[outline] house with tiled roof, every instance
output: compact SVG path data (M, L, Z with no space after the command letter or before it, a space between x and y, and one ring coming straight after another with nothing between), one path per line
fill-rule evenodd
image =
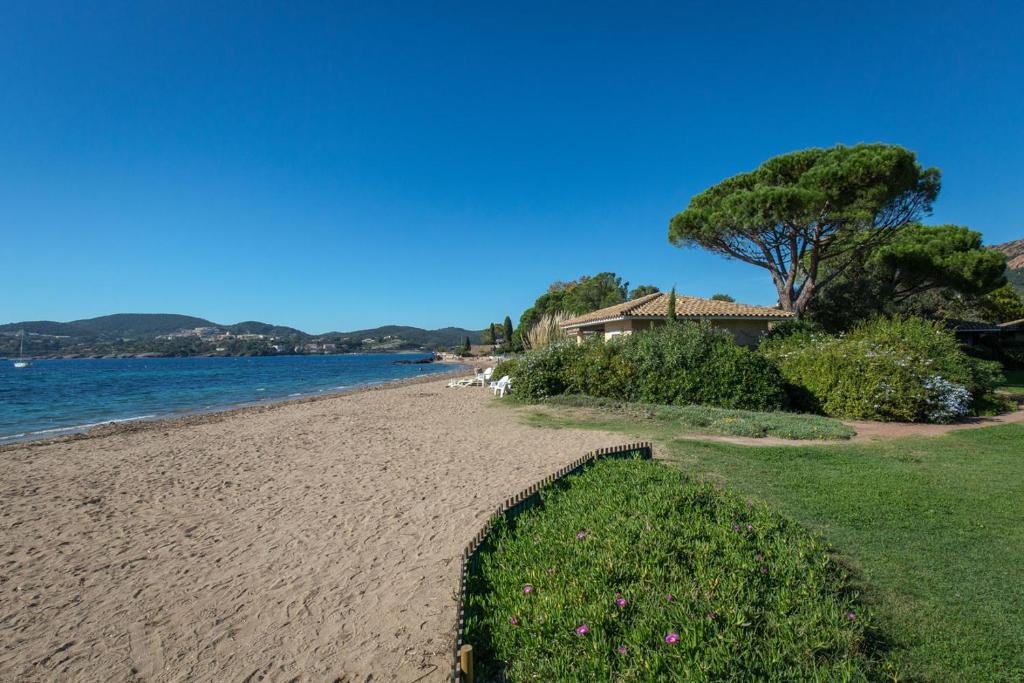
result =
M739 344L755 346L760 338L773 324L794 318L794 314L779 309L682 295L677 295L675 304L677 320L705 320L730 332ZM669 294L658 292L563 321L561 327L571 333L575 333L580 344L589 335L601 335L606 339L665 324L668 317Z

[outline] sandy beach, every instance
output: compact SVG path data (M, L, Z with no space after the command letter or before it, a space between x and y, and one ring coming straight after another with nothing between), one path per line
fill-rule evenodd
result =
M447 389L441 379L378 390L130 428L45 444L25 444L0 450L0 536L4 551L0 580L0 680L443 681L448 674L459 552L489 513L510 495L593 448L621 443L624 437L592 431L544 430L521 424L514 410L494 406L490 393L480 388Z

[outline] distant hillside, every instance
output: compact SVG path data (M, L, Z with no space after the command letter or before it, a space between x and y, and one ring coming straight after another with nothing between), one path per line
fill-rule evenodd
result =
M1002 252L1008 256L1007 271L1007 279L1023 297L1024 295L1024 239L1020 239L993 246L992 248Z
M455 327L449 327L433 330L406 326L390 325L376 328L360 330L349 332L333 332L323 336L338 336L355 340L372 339L381 340L388 337L401 339L406 342L427 348L460 346L468 335L472 344L480 344L482 331L473 331Z
M1024 269L1024 239L1020 239L993 246L992 248L1006 254L1009 259L1007 265L1009 269L1014 270Z
M146 338L167 334L184 329L214 326L210 321L191 316L168 314L115 314L99 317L68 322L40 321L28 321L0 325L0 332L16 332L23 329L29 334L75 337L84 339Z
M26 332L25 354L42 356L81 355L260 355L284 353L378 352L459 347L467 336L474 345L481 342L481 332L451 327L433 330L393 325L361 330L313 335L291 327L274 325L258 321L248 321L227 325L192 316L168 314L116 314L67 322L43 321L23 321L0 325L0 356L8 356L20 349L20 340L16 336L21 329Z
M247 321L225 326L218 326L234 334L260 334L268 336L281 337L290 337L303 338L311 336L300 330L291 327L274 325L257 321Z

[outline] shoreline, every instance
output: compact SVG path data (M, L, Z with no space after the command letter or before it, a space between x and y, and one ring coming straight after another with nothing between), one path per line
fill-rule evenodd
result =
M150 430L167 429L213 423L235 416L250 413L259 413L290 405L314 402L372 391L376 391L444 379L448 379L480 366L481 362L469 359L464 363L456 363L449 361L434 361L435 365L453 365L451 370L413 377L388 380L306 396L269 399L261 402L236 404L187 411L182 413L107 420L91 424L57 429L68 432L55 436L41 436L35 439L28 433L25 438L0 443L0 455L16 450Z
M495 409L496 398L483 387L448 389L444 372L344 392L174 419L98 428L72 437L5 447L0 474L0 532L9 545L1 583L0 679L9 680L343 680L442 683L449 675L460 554L484 521L513 492L525 488L594 449L622 442L621 435L592 430L540 428L523 423L517 410ZM468 372L453 366L451 376Z
M56 360L112 360L186 358L254 358L277 357L308 357L367 355L434 355L434 351L414 349L403 349L387 350L350 351L335 353L277 353L259 354L229 353L201 353L189 355L176 355L157 352L146 352L115 354L80 354L76 353L56 355L16 356L0 356L0 361L27 360L31 361ZM433 360L438 363L444 361Z

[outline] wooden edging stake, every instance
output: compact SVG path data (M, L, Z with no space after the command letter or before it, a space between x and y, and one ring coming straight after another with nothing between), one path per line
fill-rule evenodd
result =
M461 647L459 654L460 658L460 667L466 683L475 683L473 667L473 653L471 645L466 644Z

